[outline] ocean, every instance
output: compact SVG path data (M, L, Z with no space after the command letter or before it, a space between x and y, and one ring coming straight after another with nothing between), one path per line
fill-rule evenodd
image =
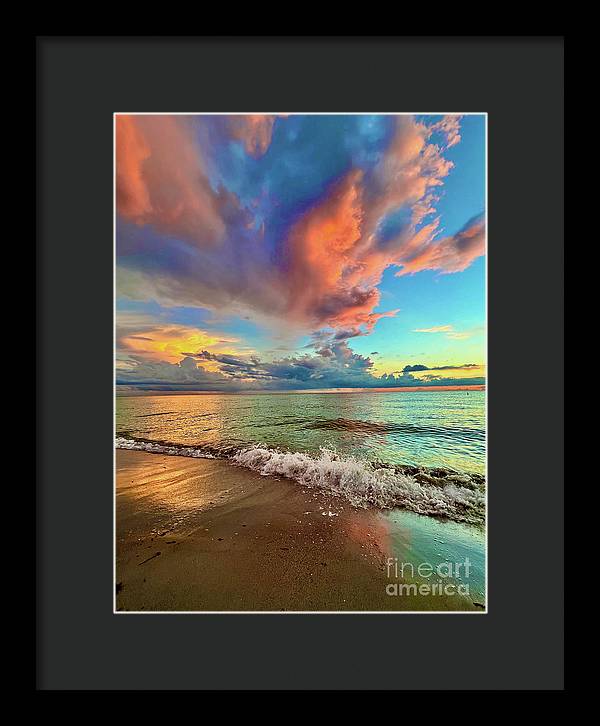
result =
M220 458L267 475L284 476L308 487L317 487L349 501L354 506L404 510L482 527L485 520L485 392L480 390L460 391L430 391L282 393L118 396L116 402L116 446L120 448L203 458Z

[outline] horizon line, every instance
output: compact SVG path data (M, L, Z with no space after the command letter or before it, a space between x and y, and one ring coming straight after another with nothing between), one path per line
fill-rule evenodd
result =
M117 383L115 392L117 397L152 395L274 395L297 394L324 394L379 393L404 392L406 393L426 391L437 392L464 391L486 391L486 384L445 385L437 386L430 385L422 386L387 387L326 388L320 389L295 389L235 391L226 391L199 389L129 389L123 388L119 390Z

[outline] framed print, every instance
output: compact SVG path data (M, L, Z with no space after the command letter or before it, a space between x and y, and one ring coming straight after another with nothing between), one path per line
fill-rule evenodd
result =
M228 114L115 113L116 383L116 612L256 612L485 612L486 432L485 354L486 114L389 114L232 113Z
M49 37L36 40L37 90L38 399L37 488L37 689L55 690L563 690L563 218L564 50L562 37L458 38Z

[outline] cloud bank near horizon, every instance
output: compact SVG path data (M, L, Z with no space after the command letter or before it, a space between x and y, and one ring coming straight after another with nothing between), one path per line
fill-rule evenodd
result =
M419 365L405 367L402 371L376 376L372 371L374 363L370 357L354 353L344 341L318 350L315 355L308 354L285 357L271 361L265 361L254 355L244 357L204 350L194 353L186 353L179 363L138 359L134 367L117 371L117 384L146 389L188 390L195 387L207 391L239 392L243 391L345 388L367 388L420 386L481 385L486 382L483 376L459 377L439 375L440 371L462 371L480 367L473 363L462 366L440 366L435 368ZM417 371L428 371L427 375L418 378L412 374ZM207 362L216 365L212 371L206 368Z

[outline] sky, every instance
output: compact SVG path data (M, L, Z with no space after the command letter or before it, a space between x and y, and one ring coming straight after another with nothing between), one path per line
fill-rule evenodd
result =
M123 389L238 392L485 384L485 116L481 115L116 115L116 382Z

